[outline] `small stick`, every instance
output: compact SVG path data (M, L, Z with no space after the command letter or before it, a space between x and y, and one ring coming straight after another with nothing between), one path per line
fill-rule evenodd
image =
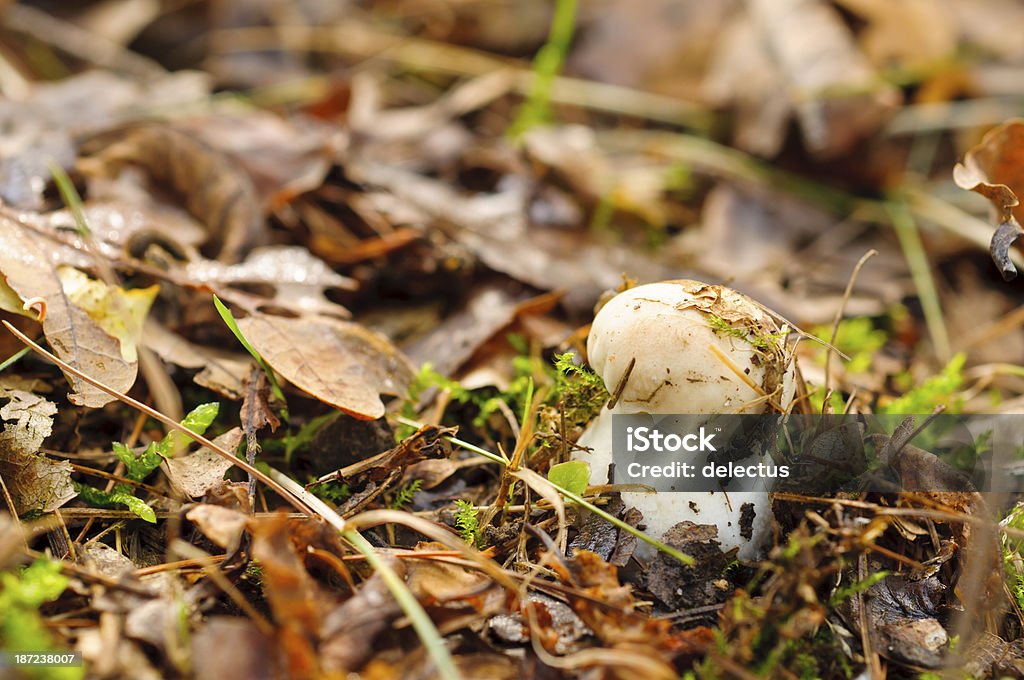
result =
M828 394L830 387L831 360L833 351L837 351L835 345L839 327L843 314L851 296L857 279L861 270L868 260L878 254L877 250L871 249L863 255L855 266L848 281L839 307L834 318L830 339L826 353L824 386ZM825 404L829 395L827 394Z
M612 393L606 407L609 409L613 409L624 391L629 378L636 364L636 358L632 357L624 372Z

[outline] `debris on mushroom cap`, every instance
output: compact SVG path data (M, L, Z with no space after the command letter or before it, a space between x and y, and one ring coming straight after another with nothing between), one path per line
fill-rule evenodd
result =
M597 313L587 343L589 361L611 392L619 385L631 362L636 359L617 402L619 412L680 413L759 413L770 407L780 410L787 408L795 393L795 370L785 342L788 330L752 300L729 288L690 280L678 280L637 286L614 297Z

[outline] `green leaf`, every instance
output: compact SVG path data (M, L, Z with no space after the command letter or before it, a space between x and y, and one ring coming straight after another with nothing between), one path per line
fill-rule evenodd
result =
M222 319L238 340L256 361L268 378L273 394L282 404L286 403L283 392L277 382L273 372L260 354L247 340L238 325L231 312L215 294L213 300L216 308Z
M160 465L162 458L156 452L156 444L150 444L147 448L137 455L130 448L119 442L113 442L112 447L115 454L124 464L126 470L124 476L133 481L141 481Z
M219 403L215 402L200 404L185 416L181 424L199 434L203 435L219 413ZM192 438L177 430L171 430L155 447L156 453L167 459L177 451L192 442Z
M112 500L125 506L138 517L150 523L155 524L157 519L155 511L142 500L126 492L113 492L111 496Z
M75 488L81 500L92 506L101 507L110 507L120 505L127 508L140 518L151 523L156 523L156 515L154 510L143 501L133 495L131 487L126 484L118 484L110 491L102 490L75 482Z
M590 465L583 461L569 461L552 466L548 473L548 478L552 483L565 489L577 495L583 495L589 483L590 475Z

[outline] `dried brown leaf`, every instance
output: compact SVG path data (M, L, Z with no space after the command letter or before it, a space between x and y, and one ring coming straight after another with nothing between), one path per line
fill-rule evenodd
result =
M56 461L37 455L29 455L13 458L0 451L0 472L14 501L18 513L23 514L30 511L50 512L62 506L77 495L71 480L72 466L66 461Z
M595 238L594 234L586 231L535 227L527 219L531 189L524 183L513 184L505 191L466 198L440 181L395 167L365 163L353 169L354 178L369 184L387 188L394 196L394 211L412 209L421 214L424 221L441 220L456 227L454 238L477 255L489 267L543 290L566 290L565 303L568 308L589 311L602 291L617 288L624 272L645 282L687 276L685 271L668 265L639 251Z
M750 14L787 84L791 105L800 124L806 145L812 152L824 156L832 156L849 151L858 141L878 128L895 109L900 99L899 91L881 80L858 48L851 33L836 10L823 0L754 0L748 3Z
M9 400L0 410L0 416L5 422L3 431L0 435L0 473L20 515L30 511L49 512L59 507L77 495L71 480L72 469L68 461L56 461L39 455L39 448L52 431L52 418L58 412L55 404L32 393L16 390L0 395Z
M990 251L994 261L1007 281L1016 277L1017 271L1009 256L1009 249L1021 234L1020 220L1024 218L1024 207L1020 206L1019 196L1024 189L1024 119L1013 119L988 132L979 143L966 153L962 162L955 165L953 173L954 180L960 188L976 192L989 199L995 209L998 227L992 238Z
M263 574L263 585L278 628L277 641L288 662L288 667L293 677L313 677L318 664L313 644L319 637L324 613L315 583L306 570L291 540L289 520L283 514L269 519L251 521L250 526L253 537L252 554L260 563Z
M946 587L934 576L918 581L913 581L902 575L888 575L868 589L863 599L871 642L873 648L886 657L926 668L935 668L941 665L949 635L937 618ZM845 601L838 610L854 629L859 631L862 618L860 612L861 598L853 597Z
M205 142L236 159L252 179L263 206L272 210L302 193L318 188L322 183L338 151L346 145L347 139L338 127L320 123L314 119L298 116L284 119L272 113L246 109L243 114L231 115L219 114L180 122L182 128L193 131Z
M223 261L234 262L242 258L247 251L263 240L265 226L260 204L250 177L223 153L198 140L194 136L167 124L146 122L125 124L87 137L80 145L80 152L86 156L79 164L84 173L94 176L116 176L126 164L142 167L155 180L166 184L182 196L190 213L209 229L209 248Z
M345 308L327 299L323 293L328 289L352 290L355 286L355 281L338 274L303 247L270 246L254 249L242 263L230 265L208 260L193 261L185 267L183 275L191 282L213 286L263 285L274 287L274 296L269 299L253 295L217 290L218 294L251 312L268 307L286 310L290 313L323 315L347 318L351 315Z
M0 447L9 452L17 454L36 454L45 439L51 434L53 417L57 412L56 404L35 394L19 390L2 393L0 396L9 400L0 410L0 416L5 422L4 430L0 435Z
M434 559L421 560L410 560L407 566L407 581L410 589L422 603L426 605L478 598L487 587L494 582L478 571L468 569L462 566ZM416 545L415 551L447 551L447 547L439 543L427 542Z
M135 382L137 363L124 360L119 340L106 332L83 309L72 303L62 284L47 244L32 231L0 215L0 272L6 277L7 283L23 300L39 298L46 302L46 314L43 324L43 331L49 344L57 356L76 368L120 392L127 392ZM74 391L68 398L78 405L97 408L111 402L114 398L72 375L67 375Z
M1006 222L1012 215L1019 220L1024 218L1024 209L1020 208L1018 196L1024 189L1024 119L1013 119L989 131L980 142L967 152L962 162L954 166L954 179L959 187L976 192L988 198L996 209L999 222Z
M401 610L378 571L364 582L353 597L326 615L323 622L323 642L319 650L325 670L337 672L355 672L378 650L374 640L382 633L401 615ZM400 576L404 576L406 566L393 558L389 566Z
M164 361L186 368L202 368L200 372L194 376L194 381L198 384L230 398L237 399L241 397L243 392L242 378L246 375L252 360L246 355L224 351L220 349L194 344L172 332L155 320L149 319L144 326L143 337L143 344L153 351Z
M6 203L25 209L38 210L44 207L43 192L51 177L49 162L55 162L68 169L75 160L73 137L87 130L98 129L136 115L145 107L181 106L181 102L198 100L209 94L209 77L197 71L182 71L140 81L101 70L91 70L56 82L35 83L24 97L0 97L0 126L4 131L0 144L0 195Z
M191 635L191 656L196 680L271 680L282 677L273 639L263 633L250 619L215 616L207 619L201 627Z
M193 498L201 497L223 480L225 474L234 464L205 446L188 455L166 459L167 472L172 484L184 493ZM240 428L234 428L212 440L214 443L229 451L234 451L242 441L242 432Z
M237 321L245 336L270 365L290 382L311 395L358 418L375 419L384 415L385 410L379 394L403 395L414 373L410 363L386 338L355 323L319 317L284 318L257 313Z
M249 519L248 515L237 510L215 505L203 503L192 508L186 513L186 518L192 522L212 541L217 545L231 552L239 546L242 535Z

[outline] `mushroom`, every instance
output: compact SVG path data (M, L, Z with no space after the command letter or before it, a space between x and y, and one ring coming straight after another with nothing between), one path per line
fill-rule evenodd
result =
M612 395L612 400L582 435L575 458L590 462L591 484L605 484L612 459L613 423L614 414L725 414L754 414L787 411L795 394L795 367L786 340L788 329L777 324L772 314L745 296L726 287L689 280L676 280L638 286L614 296L596 315L587 341L588 361ZM768 527L770 482L762 478L732 481L723 491L663 492L622 492L623 501L643 512L647 532L659 539L674 525L684 520L717 526L722 550L738 547L741 559L755 556Z

